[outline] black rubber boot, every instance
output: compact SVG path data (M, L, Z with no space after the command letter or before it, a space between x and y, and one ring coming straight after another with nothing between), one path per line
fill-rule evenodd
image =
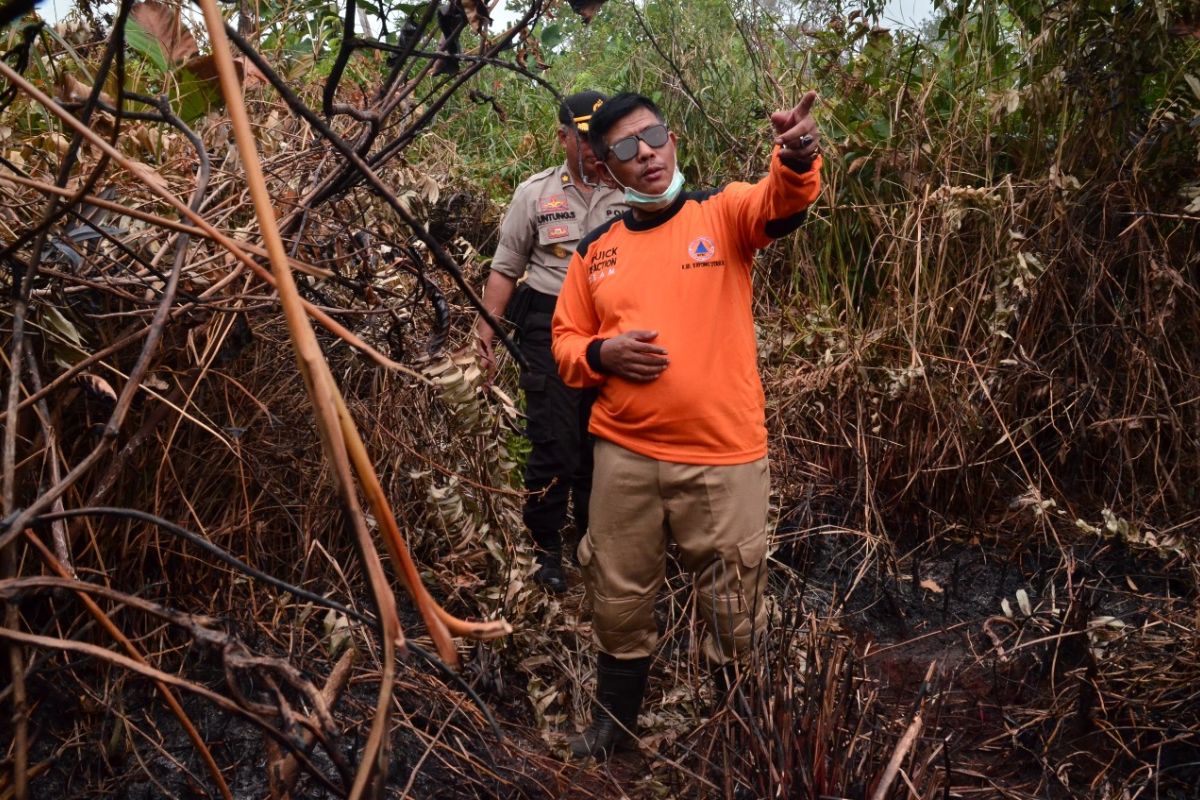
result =
M562 564L561 547L550 549L537 549L536 558L539 568L534 575L534 581L543 586L550 592L554 594L564 594L568 588L566 578Z
M637 718L644 697L650 664L650 657L620 660L608 654L600 653L597 665L597 688L592 722L584 733L570 741L572 755L577 758L595 757L603 760L619 749L635 749Z

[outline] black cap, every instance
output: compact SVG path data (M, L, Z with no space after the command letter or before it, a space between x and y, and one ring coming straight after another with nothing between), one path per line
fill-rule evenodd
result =
M583 91L567 96L559 106L558 119L561 124L568 125L572 124L582 133L588 133L588 123L592 115L607 99L606 95L593 91Z

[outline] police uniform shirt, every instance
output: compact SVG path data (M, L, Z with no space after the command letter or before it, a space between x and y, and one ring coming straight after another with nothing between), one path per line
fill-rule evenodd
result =
M528 273L526 281L530 288L548 295L558 295L564 280L568 265L581 239L593 229L628 209L619 190L597 187L590 192L583 192L572 178L565 163L533 175L518 186L500 228L499 240L490 269L517 280Z

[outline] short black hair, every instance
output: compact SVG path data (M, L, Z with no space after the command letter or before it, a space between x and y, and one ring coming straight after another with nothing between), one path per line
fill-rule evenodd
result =
M663 115L657 104L647 96L631 92L622 92L612 97L601 106L591 118L588 133L588 139L594 153L602 160L607 157L608 149L603 137L622 119L640 108L644 108L652 112L659 121L665 123Z

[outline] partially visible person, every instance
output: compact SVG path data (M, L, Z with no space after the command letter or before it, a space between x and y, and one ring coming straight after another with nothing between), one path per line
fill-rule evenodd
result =
M606 99L600 92L584 91L567 96L559 106L557 138L565 154L564 163L535 174L518 186L500 228L499 240L484 289L483 304L497 319L502 315L514 324L519 347L528 365L519 376L526 400L527 434L532 444L524 475L527 497L522 516L534 542L538 568L534 579L556 595L568 588L562 564L562 535L571 505L577 531L587 530L592 464L588 420L594 391L569 388L560 380L550 347L550 322L570 258L583 237L592 229L626 210L620 192L597 184L593 152L586 138L589 120ZM476 351L490 379L495 373L494 330L480 317L475 324Z
M602 178L623 190L632 210L586 236L572 260L553 319L553 351L566 385L600 390L589 424L595 439L595 469L590 526L578 552L593 612L592 627L598 654L596 699L591 726L570 744L575 757L604 756L632 742L658 634L654 617L655 598L664 580L667 540L676 541L682 563L692 572L696 604L709 629L702 650L720 684L735 659L744 659L764 627L769 479L764 395L758 373L752 302L752 270L755 251L798 228L820 191L819 133L810 112L816 96L811 91L792 109L771 114L775 146L767 175L755 184L736 182L714 190L685 192L676 157L676 137L651 99L628 92L611 98L592 118L589 135Z

